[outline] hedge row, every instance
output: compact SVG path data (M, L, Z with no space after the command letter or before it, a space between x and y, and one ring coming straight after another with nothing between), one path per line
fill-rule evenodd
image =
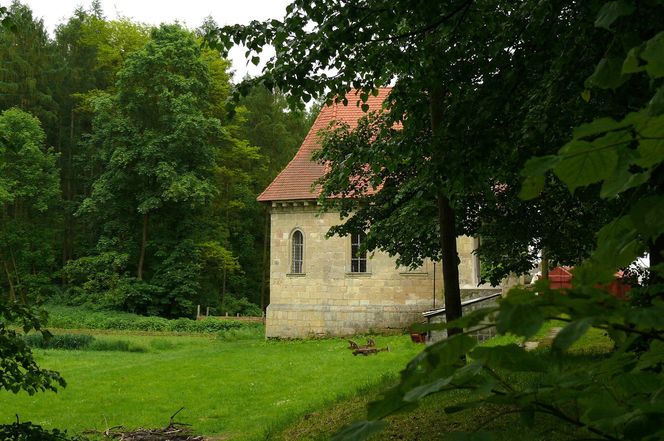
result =
M45 339L42 334L30 334L23 337L28 345L33 348L50 349L75 350L108 351L137 352L147 352L147 348L129 341L121 340L96 340L92 335L78 334L57 334Z
M149 317L126 313L87 310L76 308L58 306L56 307L46 307L49 317L47 325L54 328L73 329L91 329L174 332L187 333L216 333L235 329L260 327L263 325L235 321L212 319L194 320L186 318L182 318L171 320L159 317Z

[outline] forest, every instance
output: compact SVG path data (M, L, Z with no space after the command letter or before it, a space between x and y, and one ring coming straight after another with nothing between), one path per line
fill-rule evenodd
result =
M87 9L78 8L50 34L27 6L15 0L7 9L12 25L0 27L0 290L11 300L81 305L166 317L193 316L197 304L211 308L211 313L260 315L269 298L265 241L268 216L255 198L292 157L311 124L310 113L288 110L283 94L258 87L241 100L231 119L225 105L233 84L229 61L204 43L203 34L217 26L211 18L194 31L175 24L150 27L124 18L108 19L97 1Z

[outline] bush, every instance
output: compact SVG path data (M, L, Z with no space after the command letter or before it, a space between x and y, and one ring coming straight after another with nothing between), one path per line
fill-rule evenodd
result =
M29 346L33 348L48 349L65 349L76 350L85 348L93 342L94 338L90 335L76 334L71 334L53 335L47 338L46 338L41 334L31 334L24 336L24 339Z
M112 351L129 352L147 352L149 348L126 340L106 340L108 339L96 340L93 336L84 334L65 334L53 335L45 339L42 334L30 334L23 337L26 343L32 348L70 350Z
M263 325L256 324L252 326L244 326L240 328L234 328L219 332L217 336L218 340L229 341L247 340L258 339L262 339L264 335Z
M57 429L47 430L38 425L28 422L20 423L17 415L17 421L12 424L0 425L0 439L8 441L73 441L75 440L82 441L87 439L79 436L73 437L69 437L65 431L61 431Z
M87 349L93 351L109 351L130 352L143 353L148 351L147 347L128 341L124 340L96 340L91 343Z
M159 317L149 317L133 314L108 311L98 311L87 309L58 306L49 306L45 309L49 311L48 325L53 328L74 329L94 329L160 332L199 333L217 333L227 331L231 329L241 329L247 327L253 329L257 327L262 330L262 325L246 323L232 320L220 320L212 318L197 320L182 318L171 320Z
M236 298L231 296L227 296L224 301L223 305L219 309L222 315L227 313L230 315L234 315L239 314L245 316L255 316L257 317L262 315L262 312L259 306L251 302L245 298Z

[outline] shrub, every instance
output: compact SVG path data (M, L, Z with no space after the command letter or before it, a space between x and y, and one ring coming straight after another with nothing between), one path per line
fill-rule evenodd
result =
M69 334L53 335L45 339L42 334L30 334L23 337L30 347L44 349L65 349L76 350L85 348L91 344L95 338L89 335L77 334Z
M132 352L147 352L149 348L126 340L95 339L93 336L84 334L63 334L55 335L45 338L40 334L30 334L24 336L24 339L29 346L33 348L48 349L74 350L109 351Z
M69 437L66 431L61 431L57 429L47 430L38 425L33 424L30 422L19 422L17 417L17 421L12 424L0 425L0 439L4 440L19 441L29 441L33 440L46 441L76 441L74 440L82 441L87 439L81 436Z
M125 340L96 340L86 349L93 351L109 351L130 352L143 353L148 351L148 348L144 346Z
M168 321L161 318L155 317L141 317L133 321L133 325L136 330L147 331L167 331L169 326Z
M229 329L222 331L217 334L217 339L225 341L234 341L243 340L262 339L264 335L263 325L256 324L252 326L245 326L238 328Z
M47 307L49 314L48 325L55 328L72 329L95 329L158 332L158 331L188 333L218 333L233 329L241 329L247 327L253 329L257 326L262 330L262 325L253 324L230 320L220 320L212 318L197 320L182 318L171 320L159 317L140 316L135 314L107 311L96 311L91 309L75 308L51 305Z
M262 314L260 307L245 298L236 298L231 296L227 296L223 304L219 309L221 311L222 315L227 313L230 315L234 315L239 314L245 316L261 316Z

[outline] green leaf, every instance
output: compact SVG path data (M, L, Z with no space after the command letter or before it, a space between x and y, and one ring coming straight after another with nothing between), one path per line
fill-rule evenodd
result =
M380 419L392 414L416 408L417 404L403 401L404 393L401 388L402 385L398 385L385 392L379 400L370 402L367 406L367 417L374 420ZM407 375L406 373L402 373L402 375Z
M631 371L622 373L613 379L617 389L624 393L647 394L664 386L659 374L652 372ZM664 407L664 402L660 404Z
M585 80L585 88L595 87L603 89L615 89L622 85L629 77L622 74L623 59L615 57L603 58L598 64L593 74Z
M403 400L407 402L416 402L430 394L438 392L451 383L454 377L455 376L448 376L450 377L440 378L434 381L414 388L410 390L403 396Z
M519 198L526 200L530 200L538 197L541 193L545 185L545 176L541 175L536 176L529 176L524 179L522 183L521 189L519 194Z
M615 173L610 176L603 182L600 193L600 197L607 199L613 198L631 188L639 186L645 183L649 180L651 175L650 172L640 173L631 173L627 167L618 167Z
M638 160L634 161L635 164L645 168L650 168L664 161L664 114L656 117L647 119L637 126L637 129L640 141L637 151L640 157Z
M588 331L593 322L593 318L584 318L569 323L557 334L553 342L552 347L554 350L561 351L565 351L582 336Z
M634 12L634 5L623 1L611 1L604 4L600 10L594 24L597 27L608 29L619 17L630 15Z
M615 148L601 145L596 145L596 140L592 143L584 141L573 140L561 149L561 153L563 159L554 169L555 174L569 187L570 191L574 191L576 188L586 186L604 179L610 175L616 167L618 156Z
M469 409L483 406L485 403L482 399L477 401L470 401L450 406L444 408L444 412L447 414L455 413Z
M494 436L492 433L484 431L480 431L476 432L453 432L445 436L442 440L449 441L490 441L494 440Z
M582 99L586 102L589 102L591 97L591 91L588 89L584 89L584 90L581 94Z
M426 351L428 356L434 356L439 364L446 365L452 365L458 363L462 356L466 354L471 349L477 345L477 341L473 338L464 334L458 334L441 341L429 347Z
M664 412L656 412L644 415L638 415L630 420L626 425L624 431L625 435L625 439L654 441L664 439L664 430L662 430L662 421L664 418Z
M664 196L650 196L639 200L630 210L629 215L634 225L640 234L653 240L660 236L664 231Z
M579 279L581 283L588 284L600 282L605 283L611 281L617 268L627 266L638 256L642 253L644 245L639 238L637 230L630 216L626 215L614 220L602 228L598 233L597 249L591 254L591 258L575 269L574 274L575 280Z
M641 54L641 58L647 61L646 71L651 78L658 78L664 76L664 32L660 32L647 42Z
M519 336L529 337L535 334L542 326L544 318L540 310L529 302L523 297L530 296L531 303L535 299L533 293L515 294L510 293L507 298L501 300L500 311L497 317L496 327L500 334L509 333Z
M575 139L577 139L595 136L606 132L628 127L629 123L624 121L618 122L611 118L607 117L598 118L588 123L582 124L573 130L573 135Z
M597 421L605 420L615 418L620 416L625 412L608 392L601 390L585 389L585 394L580 395L579 401L585 411L581 417L581 421L585 423L593 423Z
M258 65L260 61L260 57L259 56L255 56L251 58L251 60L252 64L257 65Z
M556 155L546 155L548 156L537 157L533 157L528 160L525 164L523 169L520 174L523 176L532 176L543 175L561 161L560 157Z
M377 421L368 421L358 421L345 428L336 434L331 439L331 441L357 441L364 440L376 433L384 429L387 423L381 420Z
M650 116L656 116L660 115L664 113L664 87L659 87L653 97L650 101L647 108L648 114Z
M651 341L649 349L642 354L639 358L638 368L642 370L650 368L656 368L661 365L664 365L664 342L656 340Z
M512 344L487 347L483 346L475 348L470 355L474 360L480 361L485 365L492 367L502 368L516 372L545 372L549 367L537 356L533 352L528 352L523 348L513 343Z
M546 156L530 158L526 163L520 174L525 177L522 184L519 196L521 199L528 200L538 197L545 185L545 173L556 165L561 159L561 157L554 155L548 155Z
M622 74L630 74L645 71L646 67L645 65L641 65L639 56L642 49L642 45L631 48L623 62L622 71L621 69Z
M365 103L361 105L361 108L363 112L368 112L369 108L369 105Z
M466 329L477 325L485 321L487 316L498 311L498 307L486 307L477 309L465 314L460 318L453 321L449 323L446 323L444 328L457 328Z

